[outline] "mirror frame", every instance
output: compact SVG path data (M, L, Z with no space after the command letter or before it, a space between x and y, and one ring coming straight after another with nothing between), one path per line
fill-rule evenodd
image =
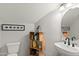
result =
M70 7L63 9L65 10L60 11L62 14L61 22L61 26L62 26L62 22L63 18L67 12L71 9L79 8L79 5L75 5ZM61 38L63 34L62 32L62 28L61 30Z

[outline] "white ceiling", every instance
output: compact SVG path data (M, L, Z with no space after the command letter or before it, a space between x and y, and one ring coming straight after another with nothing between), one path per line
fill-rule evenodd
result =
M70 9L64 16L62 20L62 26L68 26L72 25L75 21L79 20L79 8L74 8L76 9Z
M34 23L44 16L50 12L55 10L59 5L58 3L15 3L17 4L13 3L3 3L5 4L1 3L3 4L0 3L0 22L6 23L10 22L8 23L13 22L17 22L21 23L19 22L24 23Z

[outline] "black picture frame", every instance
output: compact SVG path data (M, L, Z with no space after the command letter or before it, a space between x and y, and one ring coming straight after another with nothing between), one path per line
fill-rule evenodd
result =
M25 25L12 24L2 24L1 26L1 30L4 31L25 31Z

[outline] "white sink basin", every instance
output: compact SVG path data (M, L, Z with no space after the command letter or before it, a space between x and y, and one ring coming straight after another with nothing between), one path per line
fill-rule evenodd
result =
M70 56L77 56L78 55L79 57L79 47L75 46L75 47L70 46L72 45L68 46L67 44L64 44L64 42L56 42L55 44L56 48L59 53L59 55Z

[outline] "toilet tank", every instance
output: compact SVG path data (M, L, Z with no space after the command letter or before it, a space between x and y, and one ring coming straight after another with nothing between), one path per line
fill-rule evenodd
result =
M12 43L7 43L8 51L8 53L11 53L9 54L13 53L17 53L19 50L20 42L16 42Z

